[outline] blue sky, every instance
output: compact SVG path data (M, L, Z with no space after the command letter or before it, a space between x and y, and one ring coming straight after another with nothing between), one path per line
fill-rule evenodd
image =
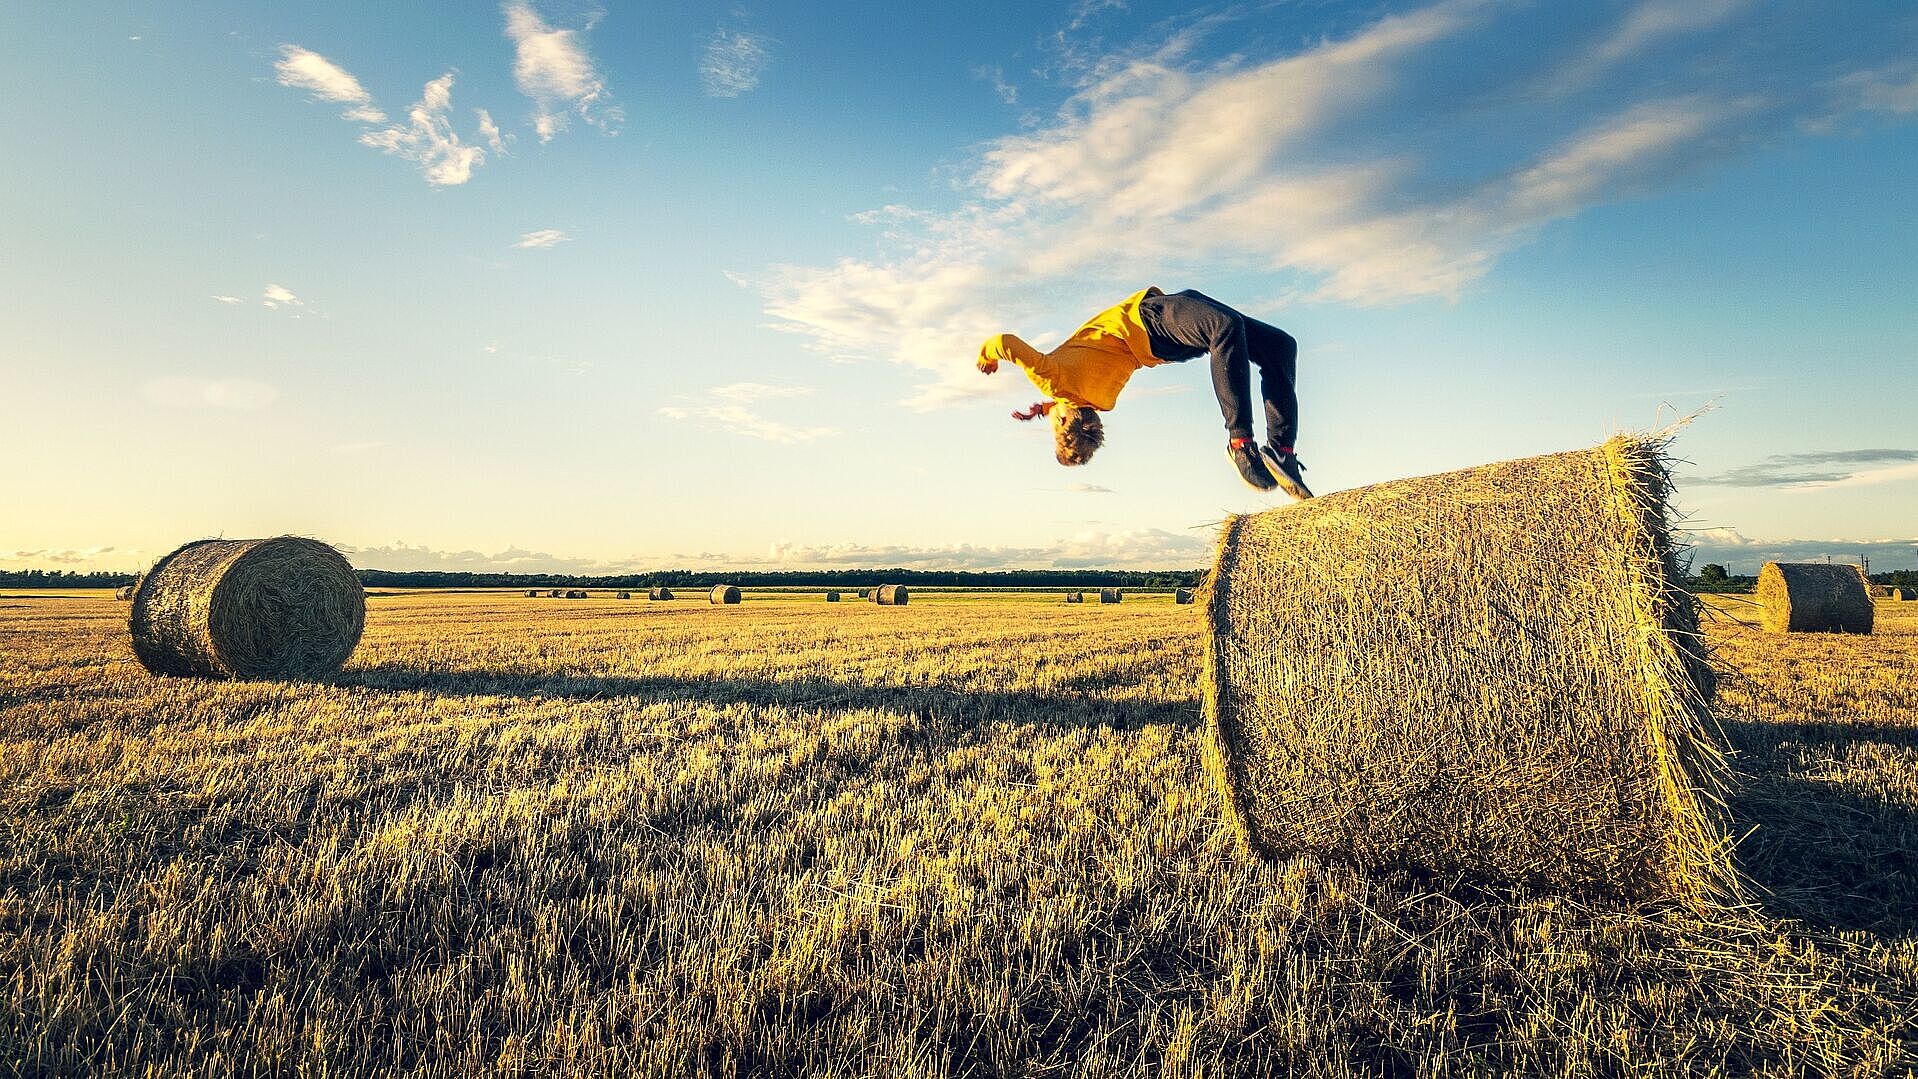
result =
M1289 329L1301 340L1302 454L1320 491L1584 445L1716 405L1680 435L1680 503L1702 555L1751 572L1764 557L1872 557L1875 569L1918 566L1918 330L1909 314L1918 276L1918 10L1907 3L1819 5L1741 1L1137 4L708 6L512 0L502 6L30 4L0 8L0 387L0 566L136 567L189 537L300 532L339 543L360 565L524 570L683 567L1203 565L1220 518L1271 504L1236 480L1201 364L1142 371L1108 419L1108 446L1084 469L1057 467L1044 430L1006 418L1036 395L1012 370L984 379L970 365L979 340L1004 329L1048 348L1087 316L1145 285L1198 288Z

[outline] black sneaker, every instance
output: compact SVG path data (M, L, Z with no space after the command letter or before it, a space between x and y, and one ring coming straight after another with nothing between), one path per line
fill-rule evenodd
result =
M1293 453L1282 453L1267 445L1261 451L1271 466L1270 471L1276 485L1296 500L1306 500L1315 497L1303 479L1304 466Z
M1234 464L1241 476L1248 485L1260 491L1269 491L1277 488L1279 483L1267 468L1254 444L1249 441L1228 443L1227 458Z

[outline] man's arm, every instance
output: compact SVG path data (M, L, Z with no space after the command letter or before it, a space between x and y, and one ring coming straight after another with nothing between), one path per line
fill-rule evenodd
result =
M1049 400L1035 403L1028 409L1024 411L1015 411L1011 414L1014 419L1023 422L1029 422L1042 416L1048 415L1057 402Z

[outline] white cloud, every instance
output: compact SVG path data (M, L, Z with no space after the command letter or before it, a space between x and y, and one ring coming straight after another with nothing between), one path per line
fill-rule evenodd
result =
M549 248L571 239L570 235L559 229L540 229L523 234L520 239L513 244L514 248L529 249Z
M1066 486L1066 491L1070 493L1101 494L1109 494L1116 493L1110 488L1102 485L1087 483L1073 483Z
M994 92L1005 105L1014 105L1018 104L1018 90L1016 86L1008 82L1001 67L981 65L973 69L974 76L990 85Z
M736 98L755 89L772 58L773 39L763 34L721 28L706 44L700 69L705 92L710 96L722 98Z
M479 147L462 144L448 119L454 75L450 72L424 85L421 100L408 109L406 125L395 125L362 134L359 142L418 164L427 183L436 186L454 186L467 183L476 167L485 161L485 151Z
M1554 81L1554 88L1561 92L1575 88L1666 40L1680 35L1702 31L1718 25L1749 4L1750 0L1643 0L1626 13L1613 32L1593 47L1584 57L1562 69Z
M223 304L232 305L242 304L245 300L241 297L221 294L213 294L211 298Z
M656 411L664 418L679 421L695 421L709 428L775 443L791 444L811 441L840 434L836 427L790 424L763 417L751 406L757 402L773 399L803 397L813 393L809 387L779 386L760 383L743 382L715 387L707 392L707 397L719 403L690 404L661 407Z
M146 398L156 404L168 407L250 411L268 407L278 399L279 393L274 387L261 381L246 379L210 379L187 377L167 377L150 380L143 387Z
M1901 115L1918 114L1918 71L1909 66L1854 74L1843 81L1855 92L1860 108Z
M1856 563L1868 558L1876 571L1910 568L1918 564L1918 538L1751 539L1731 528L1719 527L1682 532L1680 538L1689 545L1693 572L1709 562L1724 565L1733 573L1755 575L1767 561Z
M296 45L284 44L280 46L281 58L275 66L280 85L307 90L314 99L347 106L341 115L348 120L369 123L384 123L387 117L373 105L371 96L355 77L324 56Z
M511 134L503 134L491 116L487 109L475 109L479 135L486 143L491 152L498 156L507 155L507 148L514 138Z
M623 110L612 102L608 88L584 45L580 31L550 27L527 0L508 0L503 6L506 36L515 44L514 78L521 92L535 103L534 128L543 143L566 127L572 114L612 134L623 120Z
M276 283L268 283L262 291L261 305L271 309L285 307L300 307L306 305L292 291Z

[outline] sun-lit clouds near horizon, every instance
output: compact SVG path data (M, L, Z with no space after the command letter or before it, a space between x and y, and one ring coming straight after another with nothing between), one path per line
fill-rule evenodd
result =
M1837 487L1870 486L1918 478L1918 449L1860 449L1833 451L1816 451L1774 455L1759 462L1714 475L1689 475L1681 477L1685 482L1704 485L1734 487L1773 487L1789 489L1816 490Z
M670 420L680 421L693 420L719 437L747 437L769 442L789 444L807 442L840 434L837 428L826 426L787 423L760 415L760 403L770 400L811 396L813 389L808 387L747 382L713 387L707 391L703 402L659 407L656 414Z
M966 362L980 339L1001 329L1063 324L1149 279L1172 285L1173 274L1230 268L1270 276L1270 295L1360 307L1423 298L1455 299L1545 227L1605 203L1652 192L1713 161L1754 150L1831 111L1899 101L1895 83L1842 92L1881 58L1795 42L1809 14L1786 15L1730 0L1642 0L1587 40L1547 41L1524 53L1509 51L1509 36L1538 36L1543 13L1469 0L1450 0L1382 18L1350 34L1270 59L1199 60L1193 53L1206 24L1140 54L1099 65L1047 123L991 142L961 167L963 205L933 215L904 208L886 215L882 252L818 265L784 264L756 279L770 314L825 353L895 360L928 373L912 402L926 407L995 391L971 376ZM1464 96L1431 93L1438 75L1471 88Z

